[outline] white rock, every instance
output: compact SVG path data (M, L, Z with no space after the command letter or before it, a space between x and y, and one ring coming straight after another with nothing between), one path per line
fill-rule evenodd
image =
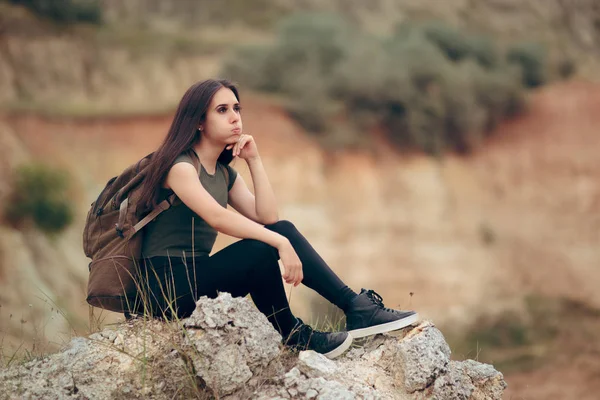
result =
M390 373L394 375L397 384L403 386L410 393L424 389L434 382L436 378L446 372L450 359L450 350L441 332L430 322L425 322L415 328L403 339L390 339L381 359Z
M309 377L326 377L333 376L337 371L337 364L323 355L310 350L300 352L298 359L298 369Z
M230 394L243 387L255 373L264 368L280 354L281 337L272 327L265 316L258 311L246 298L234 298L228 293L220 293L217 299L199 298L195 312L183 323L189 334L186 335L185 344L193 348L191 355L197 374L216 392L222 394Z
M100 400L127 397L155 400L197 397L196 377L188 375L191 370L223 399L232 400L251 398L264 400L283 399L390 399L394 400L431 399L473 399L500 400L506 385L502 375L491 366L470 360L461 362L449 361L450 353L442 334L430 322L424 322L403 336L381 335L366 343L365 348L351 351L352 355L330 360L312 351L301 352L298 356L280 352L281 337L248 299L222 294L216 299L201 298L193 316L179 324L167 324L156 320L128 322L113 328L114 335L107 332L91 335L90 339L74 338L64 350L40 360L0 370L0 391L7 400L48 398L59 399L87 398Z

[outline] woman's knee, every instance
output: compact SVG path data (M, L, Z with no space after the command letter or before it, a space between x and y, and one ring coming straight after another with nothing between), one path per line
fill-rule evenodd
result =
M293 223L287 220L281 220L273 224L265 225L266 228L276 232L286 237L296 234L298 231Z
M247 248L253 253L255 257L264 258L275 258L275 260L279 259L277 250L273 247L266 243L258 240L252 239L245 239Z
M264 277L273 274L279 276L280 272L278 260L279 260L279 254L275 248L261 241L250 239L248 245L252 250L253 254L248 256L255 258L250 264L250 268L254 271L254 275L257 276Z

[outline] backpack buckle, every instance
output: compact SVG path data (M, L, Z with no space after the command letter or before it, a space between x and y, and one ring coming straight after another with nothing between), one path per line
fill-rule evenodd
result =
M119 224L115 224L115 228L117 233L119 237L124 238L124 236L123 229L119 227Z

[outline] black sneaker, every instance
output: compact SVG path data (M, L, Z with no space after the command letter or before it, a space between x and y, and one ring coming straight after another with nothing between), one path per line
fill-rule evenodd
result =
M298 318L298 323L284 344L295 350L301 351L306 350L313 350L324 355L328 358L332 359L340 355L348 349L352 343L352 337L346 332L322 332L314 330L308 325L304 324L302 320Z
M410 325L418 321L418 314L413 311L401 311L385 308L381 296L372 290L361 289L360 293L349 305L346 315L346 327L349 334L354 338L358 338L400 329Z

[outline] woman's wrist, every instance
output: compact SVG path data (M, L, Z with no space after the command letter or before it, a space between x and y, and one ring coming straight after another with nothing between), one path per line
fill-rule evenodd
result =
M254 163L258 162L262 162L261 161L260 155L256 155L258 156L251 157L247 159L246 160L246 161L249 166Z
M290 244L289 240L285 237L282 235L275 233L278 237L276 238L275 245L274 247L278 250L280 250Z

